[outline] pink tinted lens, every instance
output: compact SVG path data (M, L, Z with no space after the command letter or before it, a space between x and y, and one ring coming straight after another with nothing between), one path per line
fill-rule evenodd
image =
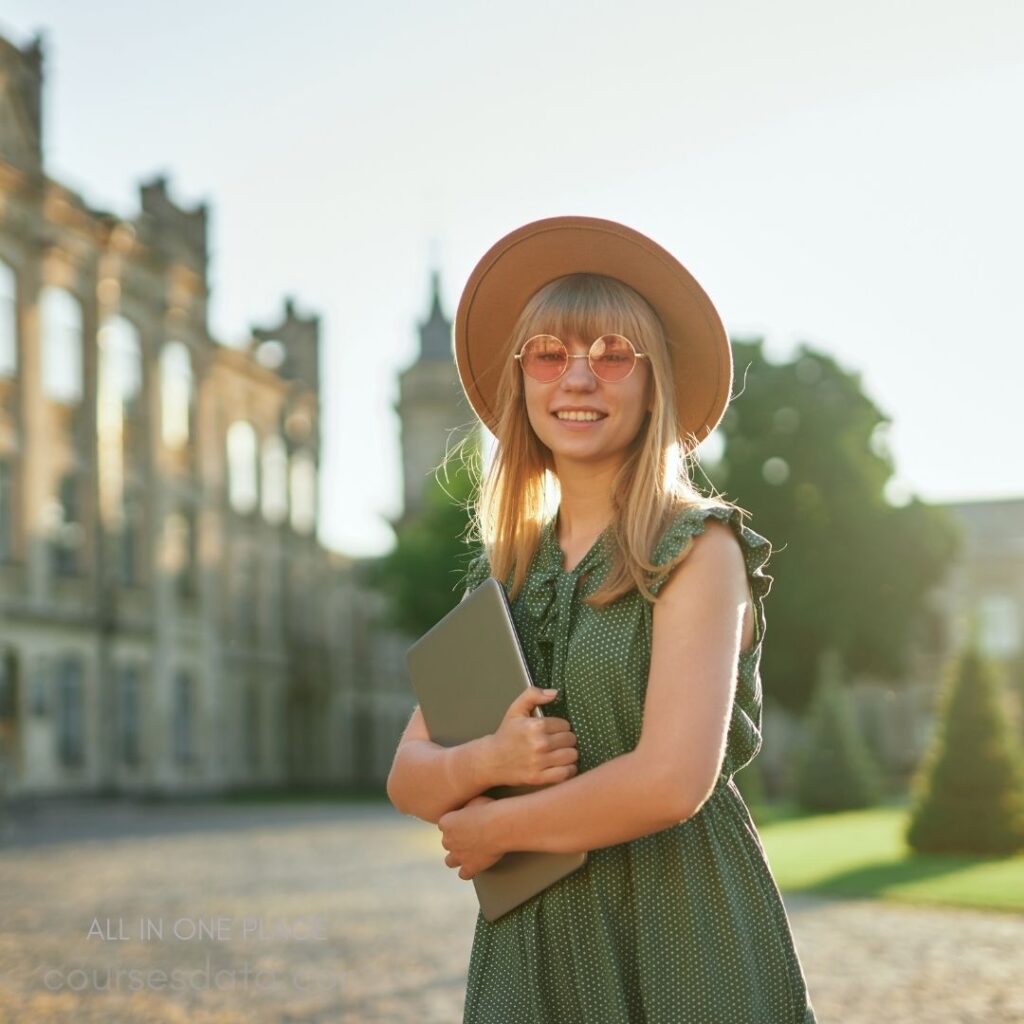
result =
M561 375L567 362L567 352L561 340L556 337L548 335L540 335L529 339L522 349L521 361L525 372L535 379L542 381L552 381Z
M622 380L630 374L636 362L634 349L630 341L622 335L609 334L597 339L591 348L590 361L596 375L603 380L611 382Z

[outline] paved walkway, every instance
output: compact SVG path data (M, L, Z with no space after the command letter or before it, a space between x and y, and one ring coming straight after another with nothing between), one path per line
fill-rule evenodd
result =
M33 815L11 815L0 833L0 1022L102 1024L334 1024L459 1024L476 907L472 886L445 865L436 827L398 814L386 805L197 803L142 805L90 802L41 805ZM872 901L825 901L791 895L786 901L820 1024L955 1024L1024 1022L1024 915L903 908Z

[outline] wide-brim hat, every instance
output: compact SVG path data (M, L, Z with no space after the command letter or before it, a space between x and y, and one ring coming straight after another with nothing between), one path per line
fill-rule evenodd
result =
M460 381L473 410L493 434L498 422L497 389L512 329L528 300L548 282L569 274L586 272L616 278L639 292L659 315L667 336L674 372L679 434L694 447L702 442L720 421L730 399L733 371L731 347L720 316L700 284L673 255L642 233L611 220L581 216L563 216L537 220L515 229L493 245L475 266L463 291L455 319L455 356Z

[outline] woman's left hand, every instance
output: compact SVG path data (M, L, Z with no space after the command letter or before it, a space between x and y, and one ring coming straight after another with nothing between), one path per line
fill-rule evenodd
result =
M493 830L487 828L492 819L487 805L494 803L494 799L479 794L461 808L442 815L437 824L442 833L442 844L449 852L445 859L445 864L450 867L459 867L459 877L469 881L478 873L490 867L502 857L505 851L498 849L493 839Z

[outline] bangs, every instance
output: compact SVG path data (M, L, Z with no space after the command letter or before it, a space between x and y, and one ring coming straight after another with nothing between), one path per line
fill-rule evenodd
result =
M565 340L575 336L586 344L605 334L614 333L626 336L638 351L646 351L649 334L660 327L660 322L652 309L635 290L615 279L593 274L573 274L550 282L534 298L524 324L523 338L542 333L553 334Z

